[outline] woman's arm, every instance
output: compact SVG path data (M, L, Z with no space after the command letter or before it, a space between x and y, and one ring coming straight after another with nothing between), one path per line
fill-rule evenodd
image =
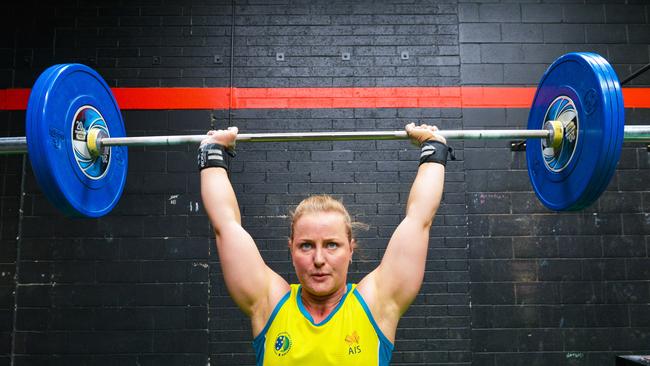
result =
M262 328L272 309L279 300L289 289L287 282L269 268L264 262L252 238L241 225L241 218L237 200L226 170L220 167L209 167L201 170L201 194L204 206L215 232L217 248L225 283L232 298L242 310L252 318L254 334L257 334ZM232 127L227 130L213 131L209 132L202 144L215 143L228 147L233 146L237 133L237 129Z
M433 219L441 201L444 181L445 165L429 162L420 165L410 191L406 207L406 215L392 236L379 266L359 283L360 291L369 304L382 329L391 340L400 317L416 297L423 281L430 229ZM420 143L430 140L445 142L443 137L436 134L437 127L424 125L416 127L412 124L406 127L410 137Z

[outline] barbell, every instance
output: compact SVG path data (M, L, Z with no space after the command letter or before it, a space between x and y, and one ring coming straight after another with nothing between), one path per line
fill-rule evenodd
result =
M80 64L60 64L48 68L40 75L31 91L26 116L26 136L0 138L0 154L15 154L28 153L36 179L50 201L67 216L100 217L109 213L119 200L125 184L128 161L127 147L190 144L199 143L206 135L127 137L120 110L109 86L95 70ZM592 204L606 188L614 173L621 151L623 141L650 141L650 126L624 126L624 105L619 81L610 63L595 53L569 53L557 59L544 74L534 97L526 130L444 130L439 133L448 139L528 139L526 152L529 176L536 195L545 206L556 211L579 210ZM237 142L257 142L375 140L409 139L405 131L354 131L350 132L244 133L237 135Z

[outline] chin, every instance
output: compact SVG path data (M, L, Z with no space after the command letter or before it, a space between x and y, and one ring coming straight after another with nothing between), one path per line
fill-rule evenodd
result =
M310 294L318 296L326 296L331 294L335 292L338 288L333 281L319 282L311 281L307 281L303 286Z

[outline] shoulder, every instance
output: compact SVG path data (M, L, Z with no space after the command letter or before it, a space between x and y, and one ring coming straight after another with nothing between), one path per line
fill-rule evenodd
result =
M358 293L358 299L383 333L393 343L397 325L401 316L401 312L393 299L382 298L377 290L377 285L375 280L374 282L373 272L371 272L357 285L354 291Z
M264 328L271 319L274 313L277 313L283 303L297 290L298 286L296 285L289 285L286 281L282 280L272 286L266 299L255 306L250 316L252 328L254 336L258 335Z

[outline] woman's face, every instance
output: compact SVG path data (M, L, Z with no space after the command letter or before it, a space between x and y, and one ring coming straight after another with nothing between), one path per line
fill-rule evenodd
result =
M293 231L293 238L290 244L293 265L299 280L304 290L315 296L324 296L331 295L346 284L348 268L353 254L353 241L348 240L345 221L341 213L331 212L320 212L302 215L294 224Z

